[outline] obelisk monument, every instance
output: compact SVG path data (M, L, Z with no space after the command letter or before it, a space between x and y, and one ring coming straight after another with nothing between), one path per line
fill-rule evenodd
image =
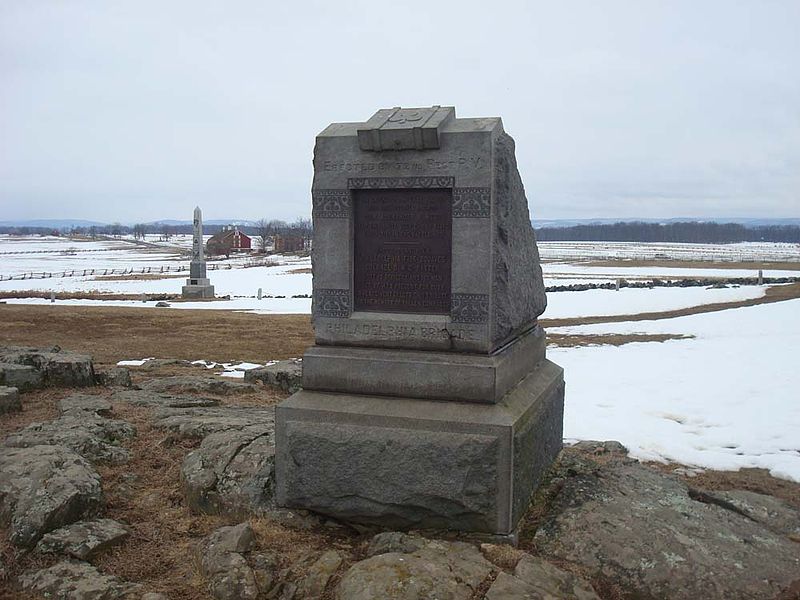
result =
M193 228L193 239L192 256L190 264L190 278L186 280L186 284L182 289L182 297L194 299L199 298L214 298L214 286L210 284L210 280L207 277L207 271L203 248L202 212L199 206L194 209Z

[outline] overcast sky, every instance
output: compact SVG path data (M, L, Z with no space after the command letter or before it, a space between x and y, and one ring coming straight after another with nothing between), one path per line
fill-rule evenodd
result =
M744 0L528 2L482 1L418 2L131 0L1 0L0 5L0 219L77 218L127 222L190 218L195 203L203 206L205 218L292 218L309 215L313 137L330 122L366 120L378 107L455 105L459 116L500 116L517 143L518 159L533 218L646 217L800 217L800 1Z

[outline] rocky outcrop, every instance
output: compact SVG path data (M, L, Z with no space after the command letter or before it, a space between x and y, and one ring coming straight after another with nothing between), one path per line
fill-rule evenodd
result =
M261 424L238 429L230 429L214 432L204 438L199 448L186 456L181 471L181 482L187 502L193 509L207 513L243 516L261 514L274 507L274 427L270 424Z
M120 543L129 536L129 531L127 527L111 519L103 519L77 522L44 535L37 545L36 550L41 553L60 554L66 554L77 559L85 560L106 550L111 547Z
M293 393L302 389L302 359L291 359L289 360L279 361L269 365L245 371L244 380L249 383L260 382L266 385L280 389L287 393Z
M203 407L217 406L221 403L218 399L184 395L175 395L158 393L145 390L121 390L113 394L111 399L115 402L122 402L137 406L141 406L163 408L180 408Z
M207 581L209 593L217 600L246 600L259 598L266 594L272 586L277 562L271 556L250 552L256 536L248 523L242 523L236 526L220 528L207 537L197 548L197 560L200 572Z
M88 410L84 411L68 411L56 420L46 422L34 423L15 433L10 435L3 440L3 445L9 447L25 448L39 445L64 446L71 449L92 462L100 462L114 464L121 464L127 462L129 458L128 450L120 446L121 442L136 435L135 428L127 422L103 418Z
M436 598L442 600L471 599L478 588L493 571L495 567L486 560L475 546L465 543L427 540L422 547L410 553L392 552L376 555L355 564L344 574L336 590L336 597L341 600L371 600L375 598L390 600L415 600L421 598Z
M257 389L253 384L199 376L171 376L151 380L140 386L145 390L158 393L163 392L195 393L200 394L230 395L255 392Z
M22 406L19 396L19 390L15 387L0 386L0 414L11 412L17 412L21 410Z
M271 427L274 431L274 408L270 407L261 408L230 406L177 409L163 409L155 412L155 425L160 428L168 430L172 436L178 439L201 439L212 433L231 430L240 430L257 426Z
M24 392L40 388L44 386L44 378L41 372L30 366L13 364L0 363L0 385L14 387Z
M560 600L600 600L599 596L595 593L590 584L571 573L562 570L542 559L528 555L524 555L515 567L513 575L503 572L499 573L497 577L485 595L485 600L507 600L515 598L524 599L524 598L539 599L556 598Z
M706 493L691 489L682 481L612 452L606 454L601 461L593 461L585 450L566 448L554 472L558 491L534 540L542 556L574 563L635 597L682 599L711 598L741 599L774 598L800 577L800 554L797 544L784 535L792 515L760 497L739 493Z
M132 381L129 369L122 367L114 367L104 371L95 372L96 384L111 387L132 387Z
M99 475L87 461L74 451L62 446L41 445L28 448L16 448L0 447L0 520L10 526L10 540L17 546L32 547L45 533L82 519L96 515L102 506L102 495Z
M46 348L5 347L0 347L0 363L28 366L33 368L41 373L45 385L65 387L77 387L94 386L95 380L93 363L91 356L78 354L61 350L58 346Z
M140 586L128 583L116 577L104 574L88 563L77 561L62 561L49 568L25 573L20 579L23 589L41 594L47 598L51 598L75 600L111 600L128 597L137 590Z

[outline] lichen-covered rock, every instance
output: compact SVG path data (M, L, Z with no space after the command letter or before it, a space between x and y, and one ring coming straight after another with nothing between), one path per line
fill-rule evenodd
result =
M775 597L800 576L800 555L797 544L748 517L714 502L698 501L704 497L692 491L680 480L625 458L610 456L599 464L578 451L566 449L555 472L560 491L551 503L549 513L537 532L534 541L542 556L577 563L590 573L608 580L633 596L676 599L721 598L736 600Z
M374 536L370 542L365 553L367 557L372 557L380 554L393 553L411 553L421 549L428 543L427 539L417 535L412 535L402 532L383 532Z
M20 411L22 407L19 395L19 390L15 387L0 386L0 414L4 413Z
M68 600L114 600L118 598L123 598L135 592L140 586L123 581L115 576L105 575L88 563L76 561L62 561L49 568L25 573L20 579L23 589L36 592L47 598L52 598Z
M124 367L114 367L104 371L100 371L95 374L97 384L100 385L112 387L131 387L132 385L130 370Z
M151 380L140 386L145 390L153 392L175 392L204 394L209 393L219 395L230 395L256 392L256 387L249 383L231 381L223 379L197 376L170 376Z
M306 574L298 584L295 596L307 600L320 600L331 578L342 564L343 560L340 554L334 550L330 550L323 553L309 568Z
M258 598L259 590L255 574L243 555L249 551L254 539L254 532L248 523L243 523L233 527L223 527L215 531L200 544L197 551L197 558L201 573L207 579L209 592L218 600L246 600Z
M336 591L338 600L370 600L377 598L388 600L415 600L423 598L442 600L471 599L479 586L493 570L492 564L488 562L474 546L465 543L437 541L431 540L421 549L408 554L395 552L377 555L354 564L343 576Z
M23 448L41 445L59 445L68 447L90 461L114 464L122 464L129 460L129 452L119 444L123 441L136 435L136 429L127 422L102 418L89 411L78 411L65 414L53 421L34 423L10 435L3 440L3 446Z
M800 539L800 511L778 498L744 490L703 492L703 501L716 503L725 508L737 511L749 518L759 523L777 534ZM696 498L699 492L692 490Z
M278 388L287 393L293 393L302 389L302 359L291 359L289 360L279 361L269 365L245 371L244 381L250 383L260 381L266 385Z
M31 366L23 365L0 363L0 385L14 387L22 391L28 391L39 388L44 387L44 379L42 373Z
M274 426L261 424L249 426L243 429L230 429L212 433L204 438L199 448L186 456L181 471L181 482L189 507L207 513L242 516L261 514L274 507Z
M112 405L107 399L101 396L84 394L73 394L59 401L59 407L61 415L71 415L75 416L88 413L106 417L111 413Z
M512 576L506 573L500 573L485 596L486 600L505 600L513 598L557 598L561 600L600 600L589 583L570 573L558 568L542 559L525 554L518 563Z
M494 279L493 283L494 319L491 324L493 343L498 344L529 328L546 307L546 297L535 236L531 223L525 191L517 167L514 141L508 134L502 133L495 142L495 168L494 172L495 196L494 226L497 232L494 238Z
M17 546L32 547L45 533L82 519L96 516L102 505L102 494L99 475L87 461L74 451L62 446L39 445L28 448L12 448L0 447L0 521L10 526L10 540Z
M77 559L84 560L122 542L129 534L128 528L120 523L111 519L103 518L87 521L77 522L46 534L42 537L36 548L37 552L56 554L67 554Z
M261 425L274 429L274 407L256 407L220 406L218 407L207 407L176 409L163 409L156 412L155 426L167 430L175 437L179 439L201 439L212 433L236 429L243 429Z
M67 387L78 387L93 386L95 382L94 370L91 356L62 351L58 346L43 348L5 347L0 348L0 362L32 367L43 375L45 385Z

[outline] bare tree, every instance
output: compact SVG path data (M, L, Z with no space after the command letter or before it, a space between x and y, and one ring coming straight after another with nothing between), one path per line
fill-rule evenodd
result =
M266 253L267 244L272 233L270 226L271 222L263 218L255 223L256 231L256 236L259 241L260 246L260 250L262 253Z
M309 249L310 250L313 230L311 219L299 217L291 224L291 228L303 237L304 248Z

